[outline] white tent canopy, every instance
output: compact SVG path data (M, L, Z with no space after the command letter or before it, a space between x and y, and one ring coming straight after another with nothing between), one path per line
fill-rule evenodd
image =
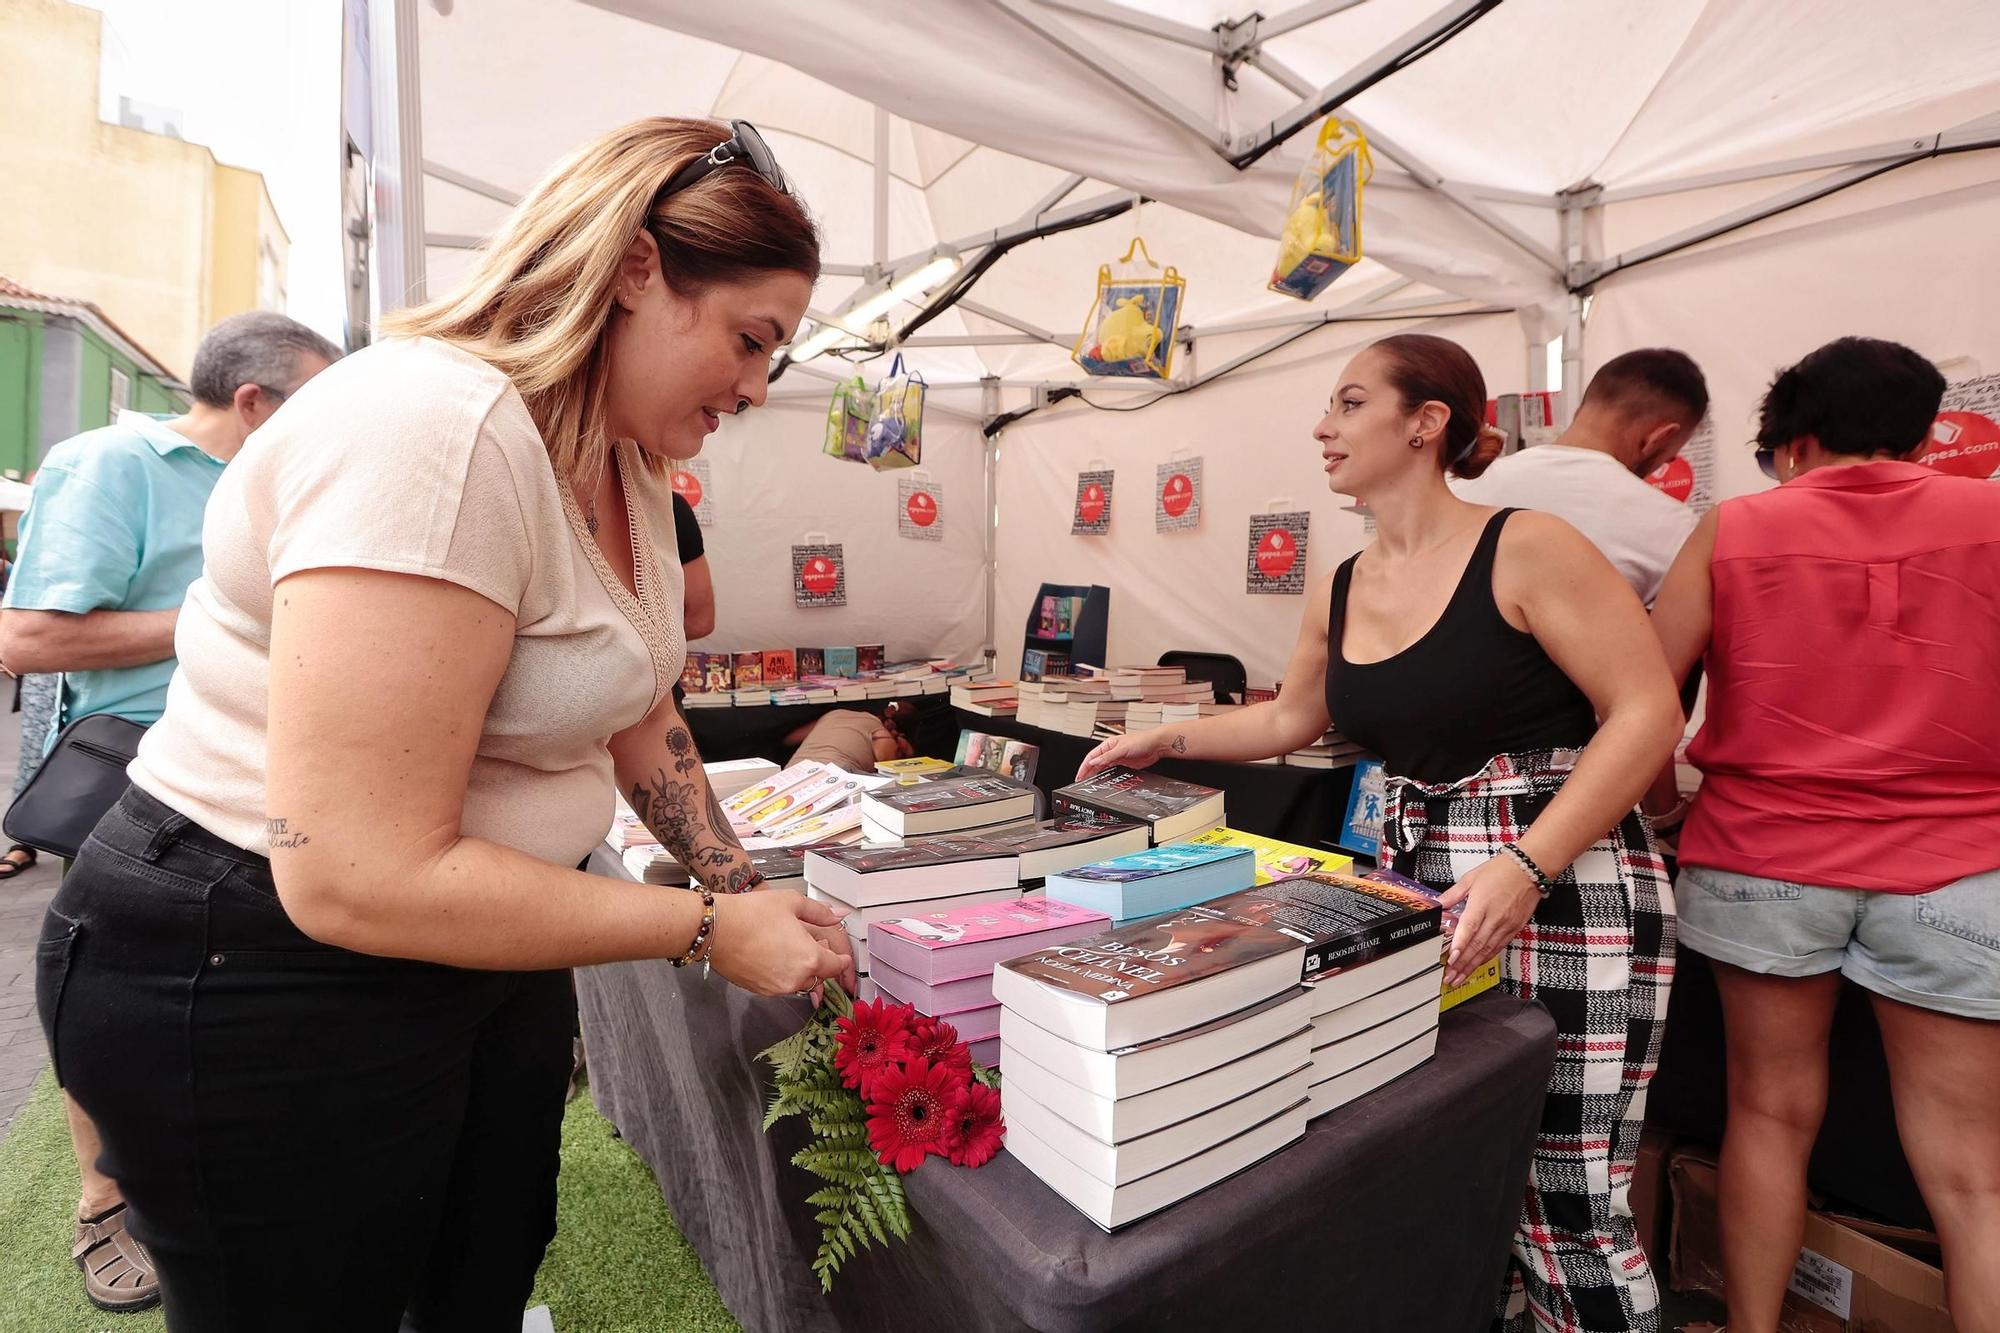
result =
M1143 405L1160 387L1085 378L1069 358L1098 264L1122 252L1135 227L1130 214L1016 245L902 347L935 385L929 461L958 520L893 598L835 613L759 611L782 586L785 537L835 527L829 498L892 516L894 480L822 459L801 486L798 455L815 445L828 379L854 372L835 354L794 366L774 389L772 411L731 424L714 451L719 487L760 497L712 532L727 648L906 635L891 651L961 651L990 640L979 582L993 580L1002 667L1014 665L1008 630L1041 578L1114 583L1113 657L1225 644L1168 603L1242 597L1242 510L1288 495L1315 513L1314 572L1358 546L1360 529L1296 461L1331 373L1324 360L1408 320L1438 320L1475 350L1494 392L1543 387L1543 343L1563 338L1564 384L1626 347L1672 338L1708 365L1726 440L1774 366L1843 331L1898 335L1943 362L2000 359L1967 294L1995 290L1994 207L2000 137L2000 5L1959 0L1310 0L1252 19L1247 0L942 0L894 8L848 0L376 0L377 278L394 299L446 283L513 200L563 153L596 131L647 114L748 118L762 129L823 227L827 268L812 309L834 319L852 299L949 252L973 263L993 242L1146 197L1138 229L1189 280L1184 320L1194 335L1172 387L1202 389L1127 419L1065 403L1010 426L989 452L974 425L1046 402L1037 386L1079 386L1097 407ZM1265 291L1290 182L1324 110L1333 106L1368 130L1378 165L1364 204L1365 261L1311 306ZM1146 521L1153 464L1189 447L1208 456L1212 518L1196 538L1157 538ZM1114 539L1069 539L1062 490L1091 456L1121 465L1121 515ZM1253 681L1280 670L1298 610L1293 598L1256 598L1226 619L1250 626ZM851 588L911 564L892 527L885 539L849 535ZM1755 483L1730 460L1718 480L1725 495ZM997 541L988 527L990 493L1004 516ZM919 315L911 303L891 313L893 330ZM1145 576L1166 560L1185 580Z

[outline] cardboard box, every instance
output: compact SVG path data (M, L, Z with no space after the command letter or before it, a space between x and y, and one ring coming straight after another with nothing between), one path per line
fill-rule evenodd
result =
M1956 1333L1946 1309L1943 1277L1940 1269L1856 1229L1851 1223L1815 1209L1807 1214L1804 1244L1781 1315L1780 1333ZM1672 1271L1674 1288L1724 1298L1714 1164L1695 1152L1675 1152L1668 1168L1673 1200Z

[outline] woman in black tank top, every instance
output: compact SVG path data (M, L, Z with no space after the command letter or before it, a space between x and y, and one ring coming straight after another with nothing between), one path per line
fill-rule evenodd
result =
M1444 894L1446 908L1460 910L1448 950L1447 979L1456 981L1498 955L1506 989L1546 1005L1559 1026L1559 1049L1496 1328L1651 1333L1659 1328L1658 1294L1626 1200L1672 972L1673 912L1662 863L1636 802L1671 757L1683 723L1677 697L1648 618L1628 584L1580 533L1546 514L1486 509L1457 500L1444 477L1478 475L1498 452L1498 434L1481 425L1486 387L1473 359L1458 345L1427 335L1397 335L1368 347L1347 366L1316 432L1331 489L1368 502L1378 533L1309 603L1279 700L1217 717L1114 739L1092 751L1080 775L1118 764L1143 768L1165 753L1236 761L1272 757L1316 740L1330 723L1384 759L1389 791L1383 859Z

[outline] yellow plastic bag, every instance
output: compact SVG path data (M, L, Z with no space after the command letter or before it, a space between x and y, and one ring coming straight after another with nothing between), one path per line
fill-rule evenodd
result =
M1151 257L1142 238L1136 237L1116 267L1108 263L1099 268L1096 294L1073 353L1073 360L1090 375L1165 379L1170 377L1176 332L1184 302L1185 281L1171 265L1163 269ZM1143 265L1133 263L1135 254L1144 256Z
M1362 258L1361 215L1363 186L1372 174L1372 161L1365 136L1353 122L1330 116L1322 125L1315 150L1296 178L1269 290L1311 301Z

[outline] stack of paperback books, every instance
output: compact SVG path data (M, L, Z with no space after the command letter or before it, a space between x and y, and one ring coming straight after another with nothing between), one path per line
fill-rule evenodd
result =
M1198 905L1189 911L1240 924L1268 927L1303 942L1302 976L1312 992L1312 1116L1323 1114L1385 1084L1427 1061L1435 1049L1443 971L1439 947L1441 912L1434 898L1419 886L1389 872L1369 872L1364 876L1323 873L1289 877Z
M1319 741L1290 752L1283 759L1284 764L1292 766L1328 769L1351 766L1367 753L1360 745L1345 738L1336 730L1330 728Z
M1251 886L1255 881L1255 856L1248 847L1182 845L1157 847L1047 875L1044 888L1049 897L1098 912L1119 923L1174 911Z
M818 846L805 851L804 870L809 896L848 909L842 923L851 941L858 971L872 971L870 947L874 927L880 922L1021 897L1017 854L976 837L946 835L912 840L892 845Z
M872 842L888 842L931 834L971 831L1035 817L1039 795L1033 786L982 770L963 775L956 767L931 780L909 782L889 780L890 784L869 792L861 799L859 815L865 836Z
M947 1019L972 1047L974 1060L990 1066L999 1064L999 1006L993 995L992 977L996 964L1025 950L1051 948L1101 931L1108 923L1103 916L1042 898L1022 897L884 920L871 929L870 984L878 996L913 1007L918 1013Z
M1017 712L1019 704L1019 686L1016 681L994 681L955 683L950 686L950 701L953 707L984 716L1012 716Z
M1354 863L1346 853L1326 848L1315 848L1224 827L1212 830L1189 840L1189 845L1244 847L1251 850L1255 858L1256 884L1260 885L1291 876L1320 872L1350 872Z
M1113 1230L1206 1188L1298 1139L1308 1120L1312 1068L1310 994L1299 986L1305 945L1279 930L1204 913L1183 911L1006 960L994 972L993 989L999 1005L1008 1149L1024 1166L1101 1227Z
M1148 825L1155 845L1188 840L1223 825L1225 796L1218 790L1148 772L1115 767L1054 792L1053 814L1061 815L1088 812L1133 820Z

